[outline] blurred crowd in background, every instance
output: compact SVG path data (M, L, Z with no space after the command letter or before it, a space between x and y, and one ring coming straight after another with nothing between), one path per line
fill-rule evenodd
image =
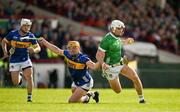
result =
M68 18L86 25L98 28L108 32L108 26L113 19L117 19L122 20L126 25L125 37L132 37L138 41L142 41L154 43L157 47L171 52L176 54L180 54L180 6L180 2L175 0L167 0L167 3L163 6L156 4L155 0L148 1L146 4L144 4L138 0L84 0L21 0L22 2L26 2L27 5L24 7L13 7L14 2L12 1L7 4L2 4L0 1L0 18L9 18L9 26L6 30L0 27L0 36L3 37L11 30L16 28L19 24L17 18L25 17L29 17L33 19L33 25L31 31L37 36L42 36L48 39L52 43L56 45L60 48L65 48L66 43L70 40L78 40L82 47L82 52L87 53L94 61L96 51L98 47L98 42L93 39L94 38L83 39L79 33L74 31L74 26L70 24L66 28L59 22L56 28L51 28L50 22L48 19L44 19L42 23L37 23L35 16L36 16L34 12L28 8L30 4L43 9ZM49 58L47 50L44 47L45 52L41 52L39 55L41 59Z

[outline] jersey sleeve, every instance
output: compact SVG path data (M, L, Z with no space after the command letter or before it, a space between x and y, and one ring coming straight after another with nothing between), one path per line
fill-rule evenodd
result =
M11 32L13 31L9 32L5 38L9 41L11 41L13 36L13 32Z
M105 36L100 43L99 49L103 51L103 52L107 52L105 51L108 50L109 46L109 41L107 37Z
M64 50L63 55L63 56L68 57L69 54L68 50Z
M88 56L86 55L84 55L79 59L82 60L82 63L86 64L86 62L88 62L90 60Z

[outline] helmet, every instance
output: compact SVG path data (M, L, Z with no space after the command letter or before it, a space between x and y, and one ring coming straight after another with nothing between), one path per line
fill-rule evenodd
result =
M69 41L67 47L80 47L80 45L78 41Z
M110 28L114 28L112 27L117 28L115 27L121 28L125 28L125 26L123 22L119 20L113 20L111 23Z
M26 25L32 25L32 22L28 19L26 19L22 18L21 20L21 24L20 22L21 26Z

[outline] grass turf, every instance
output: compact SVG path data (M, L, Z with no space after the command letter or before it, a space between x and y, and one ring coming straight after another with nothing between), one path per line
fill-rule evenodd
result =
M33 102L31 103L27 103L26 100L26 89L24 89L18 88L20 89L12 88L0 88L0 112L180 112L180 89L144 89L145 98L148 102L145 104L139 104L138 102L138 98L134 89L123 89L122 93L118 94L115 94L112 90L108 89L95 89L93 90L98 90L100 93L100 103L96 104L94 100L90 99L90 103L86 104L68 104L67 101L69 97L71 94L71 90L69 89L34 89L33 94Z

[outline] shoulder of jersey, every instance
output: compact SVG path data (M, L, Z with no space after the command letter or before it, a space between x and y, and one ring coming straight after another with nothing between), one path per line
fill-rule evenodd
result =
M18 31L19 30L13 30L10 32L14 33Z

